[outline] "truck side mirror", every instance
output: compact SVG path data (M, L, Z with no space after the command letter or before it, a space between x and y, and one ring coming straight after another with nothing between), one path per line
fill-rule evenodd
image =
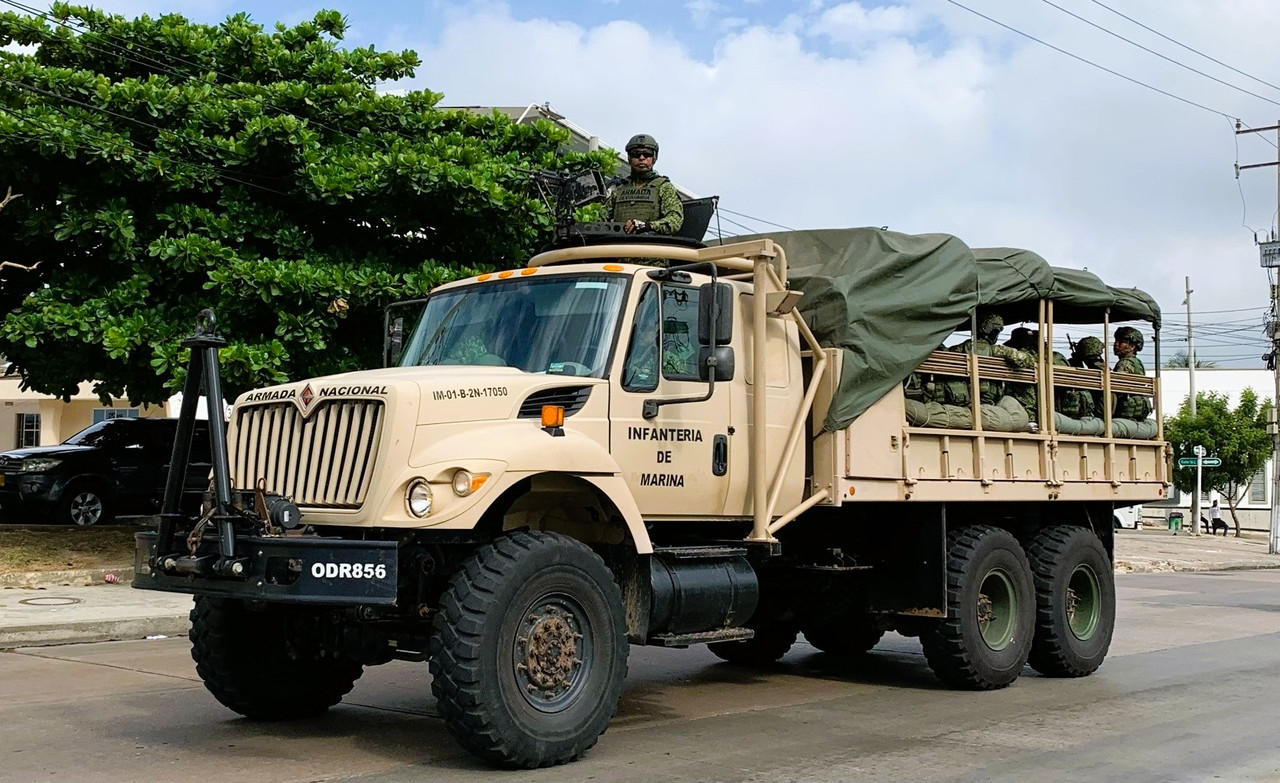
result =
M397 366L402 355L404 346L404 320L401 316L389 321L387 337L386 353L386 366L390 367Z
M700 345L710 345L713 341L718 346L728 344L732 339L733 316L733 295L732 286L727 283L705 283L699 287L698 338ZM718 317L715 323L712 322L712 301L718 304Z
M714 350L709 346L700 346L698 356L698 369L700 380L709 382L713 376L716 381L731 381L735 373L735 358L733 348L727 345L717 345Z

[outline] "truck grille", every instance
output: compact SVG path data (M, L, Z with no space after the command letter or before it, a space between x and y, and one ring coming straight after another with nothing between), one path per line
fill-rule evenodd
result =
M243 407L236 413L237 439L229 448L232 476L237 486L246 489L256 487L258 479L265 479L266 489L290 498L300 506L327 508L359 508L365 500L381 439L383 419L383 402L376 400L326 400L318 403L311 415L305 418L294 404L286 402Z

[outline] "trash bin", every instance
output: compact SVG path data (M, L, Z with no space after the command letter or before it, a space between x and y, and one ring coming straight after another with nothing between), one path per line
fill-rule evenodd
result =
M1183 514L1179 511L1175 511L1170 513L1168 521L1168 529L1176 532L1181 530L1183 519Z

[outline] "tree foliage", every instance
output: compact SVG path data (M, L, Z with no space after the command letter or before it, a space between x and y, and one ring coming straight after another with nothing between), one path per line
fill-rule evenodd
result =
M1194 456L1194 445L1205 445L1207 456L1221 458L1221 467L1202 468L1202 487L1214 490L1227 499L1239 535L1239 525L1236 509L1253 476L1264 467L1272 449L1271 439L1266 430L1267 413L1272 404L1270 399L1261 402L1253 389L1245 389L1241 394L1239 405L1232 410L1225 394L1213 392L1196 394L1197 410L1195 418L1190 415L1189 398L1183 402L1176 416L1165 418L1165 433L1174 450L1175 459ZM1195 493L1195 469L1180 468L1173 471L1173 484L1184 493Z
M1185 369L1190 367L1190 361L1189 354L1185 351L1177 351L1162 365L1166 368L1175 369ZM1197 358L1195 362L1195 368L1212 368L1217 366L1215 361L1209 360L1205 360Z
M181 384L180 340L191 333L198 309L212 307L230 344L221 354L227 391L376 365L381 346L381 308L390 301L421 295L440 282L497 266L514 266L548 236L552 217L529 183L527 169L612 168L610 154L558 154L568 132L547 123L518 126L503 116L437 108L441 95L427 91L379 92L378 87L413 74L417 55L341 48L346 22L338 12L322 11L309 22L267 31L240 13L215 26L195 24L178 15L128 19L88 8L56 3L48 15L0 14L0 107L0 179L24 196L7 204L0 225L0 348L34 390L66 397L84 380L96 380L99 396L127 394L132 403L159 402Z

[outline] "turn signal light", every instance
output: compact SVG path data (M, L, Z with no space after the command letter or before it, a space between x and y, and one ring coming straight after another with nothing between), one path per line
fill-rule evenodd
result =
M543 428L553 428L564 427L565 411L562 406L552 405L543 405L541 411L541 423Z

